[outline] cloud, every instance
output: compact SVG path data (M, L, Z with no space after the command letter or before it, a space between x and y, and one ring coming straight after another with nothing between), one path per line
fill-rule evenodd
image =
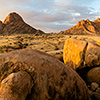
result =
M82 14L78 13L73 14L76 16L82 16L80 15Z
M54 3L57 5L63 5L61 4L65 5L69 5L71 4L78 5L86 5L84 6L88 5L92 5L90 4L96 1L92 0L79 0L81 1L77 0L54 0Z
M83 19L87 19L87 18L91 20L95 20L100 15L100 11L94 9L96 8L91 6L96 0L77 0L9 0L3 1L5 0L0 0L0 19L3 21L6 16L11 12L16 12L22 16L25 22L38 29L40 29L46 32L57 32L68 29L75 25L79 21Z

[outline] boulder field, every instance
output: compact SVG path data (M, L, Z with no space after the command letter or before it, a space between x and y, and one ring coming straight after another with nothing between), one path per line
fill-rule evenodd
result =
M84 77L85 76L86 79L89 83L94 82L98 83L100 86L100 80L99 82L100 76L99 72L100 74L100 47L97 45L92 43L88 43L88 42L75 39L71 38L69 40L68 38L65 42L64 46L63 57L64 63L71 67L72 68L77 71L77 70L80 71L81 75L82 73Z
M85 83L77 73L71 68L54 57L45 53L38 51L29 49L25 49L23 50L13 51L9 53L0 54L0 100L43 100L91 100L88 94L88 92L87 87Z
M64 46L63 57L64 63L72 68L76 71L77 71L79 75L83 78L86 83L88 87L88 91L90 96L92 100L100 100L100 42L97 42L97 44L89 43L85 41L77 40L78 39L69 38L71 39L67 39L65 42Z

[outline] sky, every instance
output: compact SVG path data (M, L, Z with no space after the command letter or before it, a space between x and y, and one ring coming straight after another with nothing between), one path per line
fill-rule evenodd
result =
M3 21L4 21L5 17L10 13L15 12L19 14L24 20L27 23L33 27L37 29L43 30L43 31L47 33L54 32L58 32L66 30L72 27L78 23L76 22L83 20L81 19L87 20L85 19L90 19L92 21L97 20L95 19L100 18L100 8L99 3L100 5L100 0L0 0L0 20Z

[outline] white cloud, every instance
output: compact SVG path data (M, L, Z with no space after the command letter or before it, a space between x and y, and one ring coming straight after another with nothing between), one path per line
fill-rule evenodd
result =
M21 15L25 21L27 23L31 25L36 28L40 29L46 32L53 32L51 31L58 32L64 30L65 30L76 24L77 24L77 22L83 19L86 19L95 20L98 16L99 18L100 12L96 11L95 12L95 8L91 7L91 4L95 1L93 0L60 0L5 0L0 0L0 20L2 20L3 21L6 16L11 12L15 12L14 11Z
M82 14L78 13L73 14L76 16L82 16L80 15Z
M70 0L54 0L55 4L58 5L66 5L70 3L72 1Z

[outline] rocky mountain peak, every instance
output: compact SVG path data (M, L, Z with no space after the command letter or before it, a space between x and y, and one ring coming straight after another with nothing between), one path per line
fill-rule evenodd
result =
M90 20L88 19L86 19L86 22L90 22Z
M100 18L97 18L97 21L100 21Z
M81 25L85 24L85 20L81 20Z
M5 19L4 22L0 21L0 34L7 34L5 35L12 34L38 34L39 35L44 34L44 32L40 30L39 31L31 26L24 22L22 17L18 14L16 12L12 12L14 13L10 13Z
M19 21L23 22L23 21L22 17L18 14L14 12L12 13L11 13L5 18L4 23L5 24L7 24L13 22L21 22Z
M100 22L100 18L96 18L98 19L93 22Z
M93 22L88 19L79 21L76 26L74 26L71 28L67 30L60 32L60 34L73 34L77 35L75 34L79 35L90 34L94 35L99 34L100 36L100 18L98 18L94 21Z

